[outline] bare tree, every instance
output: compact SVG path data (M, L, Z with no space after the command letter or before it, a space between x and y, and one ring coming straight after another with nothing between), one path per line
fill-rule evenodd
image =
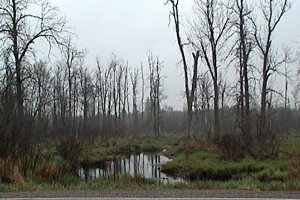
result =
M188 127L188 134L190 138L192 135L191 131L193 116L193 105L195 97L195 93L197 85L198 71L198 61L200 56L200 52L198 50L194 53L192 53L193 59L193 70L192 79L191 90L190 88L188 70L189 69L186 57L185 46L186 45L182 38L181 34L181 24L179 10L179 0L167 0L166 4L171 4L172 8L170 14L173 19L174 23L177 41L177 42L179 49L181 55L184 72L185 82L185 93L188 111L188 117L187 121Z
M103 119L102 126L102 130L105 134L106 138L108 138L108 114L109 88L109 80L111 72L111 68L106 69L102 66L101 65L99 59L97 59L97 69L96 73L98 85L99 99L98 106L98 115L102 115ZM99 112L101 109L101 113Z
M67 70L68 88L68 96L69 94L68 102L69 116L69 120L73 120L72 116L73 116L72 112L75 108L75 98L73 98L76 84L76 68L78 68L82 59L83 59L85 55L85 51L83 50L78 50L72 42L71 38L69 36L67 43L62 49L62 54L64 65L65 65ZM72 107L72 103L73 101L73 105Z
M121 98L122 102L121 101L122 107L122 128L125 133L126 131L126 107L128 108L127 111L128 114L129 112L129 106L127 106L129 102L129 84L128 77L129 73L128 72L129 68L128 63L124 66L124 71L123 84L123 98Z
M32 117L35 118L37 117L36 121L37 125L41 125L46 121L48 120L48 107L50 104L52 100L50 96L50 90L53 80L54 80L51 74L50 69L45 61L40 61L36 63L35 62L33 69L31 78L30 82L32 82L33 86L29 87L31 91L34 98L29 100L34 106L32 112ZM47 131L44 129L42 132L46 133Z
M92 79L88 70L86 67L81 66L79 70L80 91L81 97L81 108L83 108L83 132L85 133L88 131L87 128L88 115L90 111L90 107L92 96L93 90L92 83Z
M54 79L52 84L52 88L53 92L52 91L53 107L53 126L52 130L55 135L63 131L65 126L66 120L67 101L65 85L66 84L67 70L64 68L62 63L57 63L53 72L53 77Z
M279 23L286 12L290 9L291 5L289 0L260 0L260 9L263 15L256 21L252 18L253 25L255 29L254 34L255 40L259 51L259 55L262 59L261 73L262 73L261 99L260 120L260 128L259 133L261 136L265 135L266 130L266 116L267 100L267 96L270 91L269 85L268 85L270 78L274 71L276 71L278 66L282 65L282 61L277 61L275 58L273 43L273 39L275 31Z
M132 124L133 129L133 133L136 137L138 130L138 123L139 125L138 118L138 108L137 104L138 86L138 80L140 73L138 68L135 68L133 72L131 73L130 73L132 88L132 113L133 119Z
M297 73L297 80L295 85L294 86L292 93L294 105L294 109L297 110L298 110L298 105L300 101L299 100L300 88L299 77L298 79L299 75L299 70Z
M145 106L144 108L145 102L145 84L144 69L143 64L141 64L141 79L142 77L141 84L142 85L141 88L142 88L141 91L141 129L144 133L144 112Z
M0 0L0 38L1 46L9 55L9 60L12 64L11 68L14 74L15 91L14 94L15 103L16 113L17 126L15 126L15 131L12 131L11 144L13 150L12 155L14 162L20 154L26 155L30 149L30 140L28 133L32 127L33 118L24 117L25 114L24 109L25 92L24 81L31 76L28 62L31 55L34 55L34 43L41 39L45 41L49 44L50 48L54 45L61 44L63 39L63 33L66 32L65 19L59 17L56 9L51 6L49 2L37 0L36 1L28 0ZM36 12L33 11L37 9L31 9L33 5L40 10ZM14 110L9 111L14 113Z
M149 86L150 90L149 91L149 95L151 111L152 131L156 136L160 136L160 118L161 102L163 97L162 84L162 76L161 74L162 64L159 58L157 57L155 58L150 52L148 55L149 76Z
M248 145L251 142L249 141L252 125L250 107L250 100L249 77L249 69L250 65L249 62L251 53L253 49L253 39L251 35L251 22L250 17L251 11L248 4L247 0L235 0L233 8L234 14L236 17L236 22L234 23L236 28L236 33L237 37L236 42L237 47L236 50L236 56L238 60L239 79L240 91L239 101L238 101L240 109L240 128Z
M286 46L283 49L284 56L283 61L284 69L284 73L283 73L285 81L284 96L284 127L285 137L287 137L288 133L288 121L287 116L288 102L289 100L288 96L289 87L289 81L291 77L290 73L291 73L289 66L295 62L296 60L294 57L292 49Z
M195 19L193 25L193 34L194 38L193 45L200 50L201 56L208 68L210 74L213 81L214 95L214 137L219 140L220 136L220 124L219 107L220 101L219 94L220 96L219 85L219 71L221 60L224 62L227 56L222 56L223 54L226 55L226 45L231 35L230 32L230 27L233 25L230 21L232 14L228 8L231 5L226 5L222 2L217 0L195 0Z
M118 133L124 133L122 118L122 104L124 96L123 93L123 87L125 87L125 85L123 83L124 76L126 76L126 68L124 64L120 64L119 67L119 69L117 77L117 87L118 105Z
M25 57L33 53L34 53L33 44L39 39L43 39L47 41L50 47L55 44L62 44L62 34L66 31L65 22L63 18L58 17L57 10L51 6L49 2L45 1L17 0L2 0L0 3L1 20L0 18L0 41L3 42L4 46L11 51L14 62L16 74L16 89L17 107L20 118L23 116L23 106L24 98L22 85L24 80L23 76ZM41 14L31 13L29 8L33 5L38 5L41 10Z
M114 121L113 132L118 135L119 130L118 115L118 104L120 97L118 91L119 91L118 86L118 81L119 65L120 67L119 62L116 57L117 56L113 56L113 57L110 64L112 69L112 86L111 84L113 102L114 116Z
M211 80L209 76L208 71L199 74L197 82L198 86L197 91L197 103L195 103L195 111L196 109L198 115L197 117L199 121L197 121L197 126L200 132L207 133L210 135L211 131L211 119L210 114L211 110L211 100L213 96L212 93L212 85ZM201 123L198 122L200 121Z

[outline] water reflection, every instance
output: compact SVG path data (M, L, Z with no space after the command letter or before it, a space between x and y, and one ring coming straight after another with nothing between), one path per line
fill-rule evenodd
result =
M171 183L184 182L184 180L180 178L173 177L161 172L161 166L170 160L169 158L156 154L146 154L142 153L138 155L132 155L127 158L123 159L116 159L112 161L105 162L101 164L96 167L87 169L80 169L79 172L80 177L84 180L88 180L95 179L101 177L106 177L111 176L116 177L127 174L133 176L142 176L148 179L152 179L160 183Z

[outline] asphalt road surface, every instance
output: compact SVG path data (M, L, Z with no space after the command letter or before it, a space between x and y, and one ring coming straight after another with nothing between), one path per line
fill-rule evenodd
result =
M72 199L77 200L138 200L136 199L141 200L269 200L269 197L268 199L266 198L19 198L11 200L41 200L45 199L56 200L68 200ZM270 199L273 200L287 200L285 199Z
M141 200L271 200L269 199L271 198L73 198L69 197L71 198L10 198L8 199L17 200L41 200L45 199L56 200L72 200L70 199L79 200L138 200L136 199ZM287 200L285 199L271 199L272 200Z

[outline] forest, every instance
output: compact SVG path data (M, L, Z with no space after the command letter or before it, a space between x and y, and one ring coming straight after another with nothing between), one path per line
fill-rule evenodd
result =
M37 185L48 188L76 188L133 187L218 188L228 188L274 190L300 190L300 166L300 104L299 51L290 46L274 44L278 27L293 5L290 0L194 0L192 18L187 23L181 12L181 6L185 1L167 0L161 5L169 8L169 28L173 31L178 53L178 65L182 71L184 107L181 111L168 106L165 81L169 74L163 74L163 68L171 68L176 66L166 66L162 57L150 51L146 52L140 66L135 66L118 55L112 54L107 63L99 57L95 58L94 67L86 64L87 49L78 47L75 35L66 20L50 2L42 0L0 0L0 180L0 190L12 191L19 190L35 190ZM48 58L39 57L38 41L46 42ZM145 176L144 158L152 165L152 177ZM58 51L61 56L50 59L52 51ZM165 179L175 180L166 182L160 177L166 175Z

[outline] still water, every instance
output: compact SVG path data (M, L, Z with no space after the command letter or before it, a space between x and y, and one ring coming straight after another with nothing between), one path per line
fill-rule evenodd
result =
M171 160L164 156L157 154L146 154L142 153L138 155L131 155L127 158L120 159L116 159L112 161L108 161L101 164L96 167L87 169L80 168L79 173L81 180L88 180L95 179L101 177L105 177L112 176L116 177L124 175L130 175L134 177L137 176L141 176L145 178L154 180L160 183L172 183L185 182L182 178L173 177L161 172L161 166Z

